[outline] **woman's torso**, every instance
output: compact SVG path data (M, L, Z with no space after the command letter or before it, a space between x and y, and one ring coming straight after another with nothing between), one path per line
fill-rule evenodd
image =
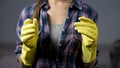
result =
M45 11L45 16L46 14L45 18L41 18L44 19L41 23L43 24L44 21L44 26L42 26L42 31L40 31L44 33L41 33L40 38L40 47L42 50L38 52L40 54L42 51L42 55L40 55L40 59L39 57L37 68L39 68L39 65L43 66L44 63L47 68L75 68L81 66L82 68L83 64L82 61L80 57L81 57L81 38L80 34L76 34L78 33L74 30L74 22L78 21L79 14L78 10L73 8L71 5L71 2L70 4L66 3L62 4L60 3L56 5L51 5L50 3L49 9ZM63 24L62 28L59 33L60 33L59 36L59 42L58 40L59 46L56 48L57 47L53 45L51 38L51 31L50 27L51 28L50 24L53 25L58 25ZM45 26L47 27L44 27Z
M74 0L74 2L70 7L70 5L63 8L64 7L59 6L55 7L56 9L56 12L54 12L55 9L53 8L50 9L50 7L46 1L48 0L44 0L44 2L41 7L40 11L39 22L39 33L38 46L36 55L37 59L37 63L36 67L39 68L77 68L81 67L83 68L82 65L83 65L81 57L81 35L77 33L74 29L74 22L76 22L78 21L78 17L83 16L83 15L94 20L95 22L97 19L95 16L96 13L92 8L85 4L81 3L81 1L79 0ZM59 45L59 50L55 50L57 49L52 45L50 37L50 24L60 24L63 23L62 32L61 30L59 39L60 38L59 42L60 46ZM23 21L28 18L30 18L32 17L32 13L33 11L34 5L28 7L23 10L22 14L17 26L17 32L20 37L20 29L22 26ZM60 7L60 9L57 8ZM18 50L20 50L19 47Z

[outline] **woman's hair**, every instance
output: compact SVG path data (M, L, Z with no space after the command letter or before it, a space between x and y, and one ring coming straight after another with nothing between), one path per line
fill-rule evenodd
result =
M37 18L38 20L38 17L40 6L42 2L42 0L39 0L35 6L34 11L32 17L32 21L33 19L33 18Z

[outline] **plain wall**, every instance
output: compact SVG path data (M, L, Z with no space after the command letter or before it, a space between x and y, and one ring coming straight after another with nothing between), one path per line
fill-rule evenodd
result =
M99 43L111 43L116 40L120 38L120 28L119 30L120 24L119 22L120 18L120 13L119 15L120 10L119 6L120 0L82 0L92 6L98 13L99 14L98 25L97 23L99 30ZM17 37L18 39L16 32L16 26L19 16L21 12L24 7L29 5L33 3L38 0L0 0L0 43L16 43Z

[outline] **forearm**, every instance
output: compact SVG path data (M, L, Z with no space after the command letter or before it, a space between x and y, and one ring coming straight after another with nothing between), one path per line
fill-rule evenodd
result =
M84 63L85 68L94 68L95 67L96 59L91 62L89 63Z
M19 55L19 60L18 58L19 62L20 68L30 68L30 66L28 66L24 65Z

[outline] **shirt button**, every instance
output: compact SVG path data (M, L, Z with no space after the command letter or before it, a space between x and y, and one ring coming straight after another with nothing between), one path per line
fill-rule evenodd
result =
M66 29L62 29L63 33L65 30Z
M59 47L63 46L61 45L63 44L59 44Z
M56 59L56 61L59 61L59 59Z
M71 9L73 6L70 6Z
M82 7L78 7L81 9L82 11Z
M66 19L69 19L69 17L66 17Z

